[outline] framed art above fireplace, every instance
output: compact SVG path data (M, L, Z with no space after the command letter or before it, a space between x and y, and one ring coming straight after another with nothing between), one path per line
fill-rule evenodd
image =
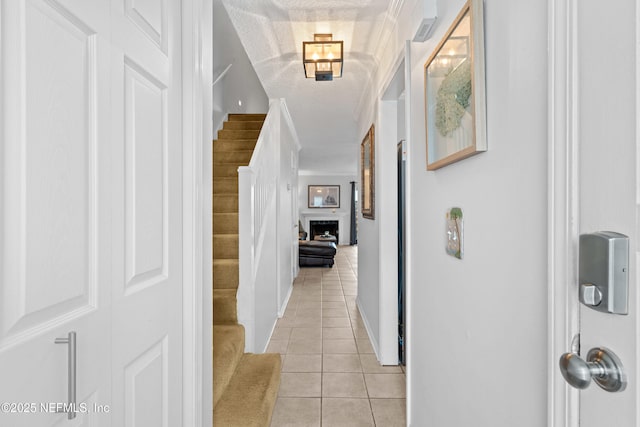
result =
M308 185L308 208L340 208L340 185Z

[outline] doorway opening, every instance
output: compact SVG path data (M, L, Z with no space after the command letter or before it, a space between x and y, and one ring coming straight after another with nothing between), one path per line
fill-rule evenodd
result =
M406 335L405 330L405 308L406 304L405 285L405 272L404 261L406 254L404 232L404 203L403 154L402 141L406 140L405 87L405 61L400 59L395 72L382 96L380 103L380 128L378 141L381 155L376 166L382 177L381 192L385 192L387 204L381 213L380 222L380 247L384 249L385 264L380 267L380 300L387 304L380 304L380 356L382 364L405 364Z
M398 181L398 276L398 356L400 364L406 365L406 349L405 344L406 336L405 332L406 318L405 302L406 300L406 265L405 256L406 248L405 244L406 240L405 192L406 164L406 140L401 140L397 146L397 161L398 169L397 173Z

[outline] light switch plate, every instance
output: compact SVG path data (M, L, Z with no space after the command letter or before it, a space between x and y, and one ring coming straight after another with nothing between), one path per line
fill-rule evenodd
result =
M464 234L463 225L463 213L461 208L457 207L453 207L446 212L446 232L447 240L446 251L449 255L462 260L464 252L463 244L464 240L463 238Z

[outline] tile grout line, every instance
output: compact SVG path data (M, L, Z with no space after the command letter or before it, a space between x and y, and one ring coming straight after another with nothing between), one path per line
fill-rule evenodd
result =
M321 331L320 335L321 343L321 357L320 394L320 427L322 427L323 421L324 399L323 393L324 381L324 327L323 306L324 284L321 276L320 281L320 321Z
M372 406L370 394L368 388L365 377L364 368L362 365L362 359L361 355L360 350L357 344L357 338L354 331L353 326L353 319L352 314L347 306L347 313L349 317L351 326L352 333L356 347L357 352L361 367L361 376L367 396L367 400L371 417L374 427L376 426L376 422ZM344 294L344 287L341 279L341 286ZM345 306L346 304L346 298L345 300ZM357 284L357 278L356 281Z
M311 309L315 306L309 301L320 301L315 310L319 310L319 334L320 344L314 347L320 351L319 371L320 369L319 426L325 425L324 411L329 397L324 397L324 380L327 367L325 363L325 351L330 350L324 346L324 339L342 340L348 337L344 332L336 330L349 326L350 330L349 336L355 347L354 355L358 365L357 376L362 381L364 394L362 398L367 399L367 410L362 406L363 416L368 412L368 420L374 427L378 424L374 415L372 399L366 380L366 373L363 364L363 355L367 355L369 348L358 346L359 337L356 333L356 327L361 334L361 327L360 314L355 303L357 296L357 277L350 257L344 255L336 258L337 267L332 270L328 269L316 270L311 275L309 270L302 270L301 281L294 283L297 287L295 298L291 301L296 304L291 312L294 316L284 323L289 329L285 359L289 359L289 352L294 336L294 329L314 327L309 323L305 323L304 313L307 308ZM336 289L341 303L325 304L325 299L335 294ZM338 368L337 374L354 372L350 368L346 369ZM325 332L325 327L333 329L329 337ZM331 320L331 326L327 326L325 319L334 319L335 315L335 320ZM342 318L348 321L346 325L336 320ZM346 310L346 315L339 314L337 310ZM350 353L330 353L334 355L345 355ZM325 317L325 310L329 310L328 317ZM359 399L356 397L348 397L344 398ZM299 354L314 354L303 352ZM362 341L369 337L364 336ZM328 309L336 309L335 312ZM299 338L303 335L295 335Z

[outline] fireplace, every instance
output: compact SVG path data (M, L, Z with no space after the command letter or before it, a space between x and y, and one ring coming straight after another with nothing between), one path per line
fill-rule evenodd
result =
M335 220L310 220L309 223L309 240L314 240L314 236L323 234L327 231L332 235L336 236L337 241L339 242L339 221Z

